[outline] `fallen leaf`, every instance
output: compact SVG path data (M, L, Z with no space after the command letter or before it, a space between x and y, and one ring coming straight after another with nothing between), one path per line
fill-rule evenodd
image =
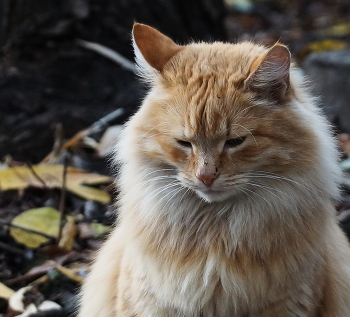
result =
M14 291L13 290L9 288L5 285L0 282L0 298L8 299L16 292Z
M38 306L38 310L40 311L53 310L61 309L62 307L58 304L55 302L47 300L45 300Z
M343 134L339 134L337 137L340 149L345 153L348 155L350 155L350 135L345 133L341 133Z
M91 226L90 228L90 224L86 223L82 223L78 224L78 233L79 239L84 240L94 238L96 238L96 234L94 230L92 230Z
M99 143L98 146L98 155L101 157L109 155L114 152L115 146L120 135L124 128L124 126L120 125L116 125L108 128L106 130L101 138Z
M324 40L322 41L318 41L312 42L305 46L299 54L298 54L300 59L302 60L309 54L315 52L330 51L334 51L343 50L347 48L347 43L343 41L335 40Z
M82 186L78 184L67 184L67 189L71 192L87 200L93 200L102 203L109 203L111 199L109 194L104 191L97 189L92 187Z
M30 287L23 287L16 291L9 299L9 307L14 311L18 312L22 312L26 309L25 308L23 301L25 292L26 292L32 288Z
M80 239L84 240L93 238L91 239L101 238L112 230L112 228L99 223L94 223L88 224L90 223L80 223L78 226L78 235Z
M32 169L28 167L16 167L0 170L0 190L4 190L23 189L30 186L44 188L62 188L63 176L64 165L46 165L42 164L40 165L32 166ZM95 173L89 173L82 170L71 167L67 167L66 182L66 186L67 190L85 199L97 201L103 203L108 203L110 200L110 195L104 191L96 188L85 186L82 184L90 185L107 184L113 182L113 178Z
M61 248L56 245L47 245L45 246L44 246L38 250L41 253L43 253L51 258L55 258L63 256L68 254L69 252L68 250Z
M23 313L19 315L16 316L18 317L29 317L34 313L38 312L38 310L36 306L32 303L28 305Z
M335 36L342 37L350 35L350 23L348 22L346 23L340 23L333 25L329 29L325 30L325 34L329 36Z
M42 233L53 237L57 237L59 232L60 213L55 209L51 207L42 207L44 208L31 209L23 212L13 219L11 223L15 225ZM40 245L49 241L49 239L41 235L34 233L29 232L18 228L11 228L10 231L11 236L18 242L30 248L36 248L40 246Z
M73 246L74 238L76 235L77 231L75 223L73 217L67 217L67 221L64 226L62 230L62 234L61 238L59 242L59 247L69 250L71 250Z
M98 223L92 223L91 222L90 227L93 231L94 232L96 237L100 237L103 236L111 231L111 227L103 225L104 224Z

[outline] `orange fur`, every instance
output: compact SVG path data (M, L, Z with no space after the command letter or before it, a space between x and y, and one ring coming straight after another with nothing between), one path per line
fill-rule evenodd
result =
M348 317L350 310L350 250L346 240L336 223L330 198L339 195L338 185L340 177L335 146L328 126L290 65L290 55L286 47L278 44L270 49L246 42L236 44L200 43L179 47L167 37L147 26L136 24L134 28L135 49L141 73L150 81L151 88L141 108L128 123L118 146L118 160L122 166L117 182L120 188L119 219L115 230L99 253L83 289L79 317L287 317Z

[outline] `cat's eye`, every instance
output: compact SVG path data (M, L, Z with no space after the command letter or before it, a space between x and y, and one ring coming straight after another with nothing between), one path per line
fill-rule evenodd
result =
M178 144L184 147L191 148L192 148L192 146L191 142L186 141L177 139L178 140L176 140Z
M241 137L227 140L224 145L225 148L232 148L236 147L240 145L245 141L246 137L244 136L245 137Z

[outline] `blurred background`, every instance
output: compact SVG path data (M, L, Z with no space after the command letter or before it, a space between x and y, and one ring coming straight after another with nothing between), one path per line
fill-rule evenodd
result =
M335 95L338 99L348 90L349 81L340 76L350 68L349 54L343 55L334 54L331 58L319 56L304 63L311 53L321 51L345 50L350 44L350 2L346 0L156 0L149 1L143 0L1 0L0 8L0 159L9 154L15 159L37 162L43 159L50 151L53 145L55 128L58 122L62 124L64 138L68 138L119 107L124 109L123 114L112 124L123 122L139 105L144 92L134 73L105 57L82 46L78 39L101 44L115 51L132 62L134 61L130 38L133 22L138 21L155 27L181 44L194 40L212 41L217 40L235 42L241 40L252 40L269 45L278 40L288 45L298 65L304 66L320 87L315 93L322 92L328 105L330 101L323 89L325 79L329 86L332 79L338 91ZM340 100L331 100L335 108L342 106ZM331 78L333 69L339 72L340 78ZM349 128L345 122L341 122L340 128L349 132ZM318 79L317 71L324 74Z
M342 201L334 202L337 212L337 217L344 231L350 236L350 124L350 0L59 0L0 0L0 317L25 316L70 316L76 304L76 294L89 269L90 260L115 221L118 213L113 203L117 196L108 159L122 124L140 107L146 88L134 73L134 60L131 42L131 29L134 21L152 25L182 45L192 41L221 41L232 42L251 40L268 46L278 41L288 45L301 75L306 75L312 90L332 125L342 153L341 165L344 170L343 193Z

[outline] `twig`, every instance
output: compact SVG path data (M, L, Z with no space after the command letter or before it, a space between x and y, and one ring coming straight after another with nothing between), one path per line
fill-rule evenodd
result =
M112 123L112 121L116 120L119 117L123 115L125 111L124 108L119 108L101 118L86 129L80 131L76 134L63 145L63 149L68 150L70 150L76 146L84 137L95 134L104 132Z
M54 137L54 144L52 150L41 162L41 163L48 164L57 164L58 161L63 149L63 131L62 124L58 123L55 128Z
M55 240L56 238L56 237L49 235L46 234L35 230L24 227L14 224L4 221L0 219L0 224L11 227L20 229L34 234L40 235L51 240Z
M9 245L5 243L0 241L0 249L2 249L11 253L19 255L23 255L27 252L26 251Z
M27 166L30 170L35 178L41 183L43 184L44 188L48 188L46 184L42 178L37 174L32 165L29 161L27 161L25 162Z
M62 228L63 230L65 211L64 213L65 208L66 192L66 179L68 162L68 158L66 157L64 160L64 167L63 171L62 184L60 200L59 205L60 218L59 225L59 233L57 239L57 244L58 244L61 238L62 234Z
M135 73L136 69L135 65L131 61L124 57L120 54L113 50L105 46L98 43L86 41L81 39L77 39L76 41L78 45L85 48L95 52L111 60L119 65L124 68Z
M123 115L124 113L124 108L119 108L108 114L92 124L88 129L88 134L98 133L102 131L100 130L105 130L110 124L110 122Z
M63 142L63 128L61 123L58 123L56 126L55 130L54 139L54 143L52 151L54 156L54 157L58 157L60 154L62 150Z

